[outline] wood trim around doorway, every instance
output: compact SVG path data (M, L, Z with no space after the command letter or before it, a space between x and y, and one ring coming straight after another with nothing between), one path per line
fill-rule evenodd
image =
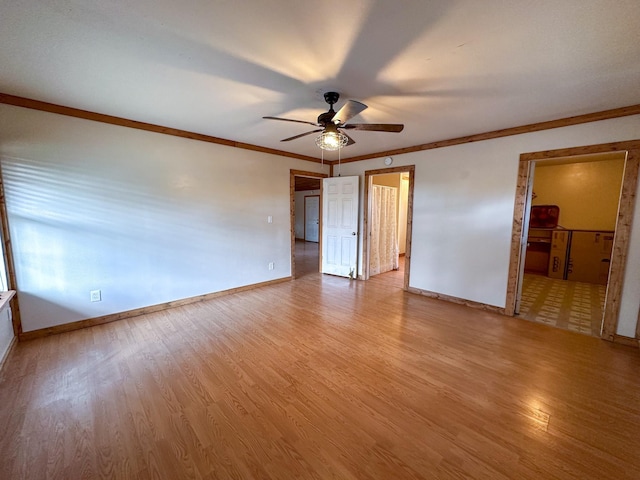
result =
M624 338L616 334L620 309L620 304L635 202L640 161L640 140L626 142L620 142L522 154L520 158L520 164L516 192L510 261L505 314L513 317L515 313L521 251L527 195L527 185L530 175L530 163L567 157L602 153L627 151L620 198L606 298L601 337L606 340L622 343Z
M408 165L381 169L365 171L364 184L363 215L363 231L364 235L363 240L362 267L362 280L369 280L369 238L370 234L369 227L369 186L371 182L371 177L375 175L409 173L409 181L407 205L407 223L403 288L406 292L409 288L411 256L412 229L413 219L413 210L415 175L415 165Z
M7 279L7 289L17 292L12 297L10 301L11 317L13 332L15 337L19 337L23 332L20 309L18 298L18 290L17 279L13 255L13 249L11 240L4 185L1 163L0 161L0 223L2 242L2 250L4 265L6 269Z
M291 278L295 280L295 177L298 176L323 179L330 177L326 174L322 173L304 171L291 169L290 172L290 231L291 243L290 247L291 253ZM320 182L319 218L322 219L322 204L323 182ZM322 223L320 220L319 229L319 251L322 252ZM321 253L320 255L319 262L321 262Z

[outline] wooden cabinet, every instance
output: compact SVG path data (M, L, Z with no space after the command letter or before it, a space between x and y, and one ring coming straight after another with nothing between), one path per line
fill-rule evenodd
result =
M552 231L548 229L543 229L531 228L529 231L525 260L525 272L546 275L548 270L551 242Z
M613 242L614 232L608 231L592 231L536 228L530 228L529 233L525 261L525 272L543 275L558 279L563 279L587 283L602 284L607 284Z

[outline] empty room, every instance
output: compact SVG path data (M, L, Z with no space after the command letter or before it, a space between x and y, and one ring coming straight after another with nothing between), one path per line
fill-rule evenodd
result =
M39 2L0 0L0 479L640 479L640 183L640 2L628 0L498 1L243 1L62 0Z

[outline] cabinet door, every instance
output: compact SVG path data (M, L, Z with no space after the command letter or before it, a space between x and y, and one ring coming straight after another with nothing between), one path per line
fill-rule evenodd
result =
M569 258L570 256L567 280L598 284L605 284L607 283L613 237L613 233L608 232L580 231L574 231L572 234Z

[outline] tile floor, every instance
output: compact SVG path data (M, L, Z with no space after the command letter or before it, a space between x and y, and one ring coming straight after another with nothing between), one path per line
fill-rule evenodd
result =
M599 337L601 327L606 287L602 285L598 285L554 279L540 275L524 274L522 297L518 318L529 320L585 334ZM295 253L296 269L296 278L311 274L317 274L319 270L318 259L318 244L297 240ZM404 257L400 257L401 263L399 270L375 276L371 278L378 282L387 282L401 289L403 284Z
M524 274L522 296L519 314L519 318L530 320L585 334L599 337L601 328L605 296L606 286L563 280L553 279L545 276L530 274Z

